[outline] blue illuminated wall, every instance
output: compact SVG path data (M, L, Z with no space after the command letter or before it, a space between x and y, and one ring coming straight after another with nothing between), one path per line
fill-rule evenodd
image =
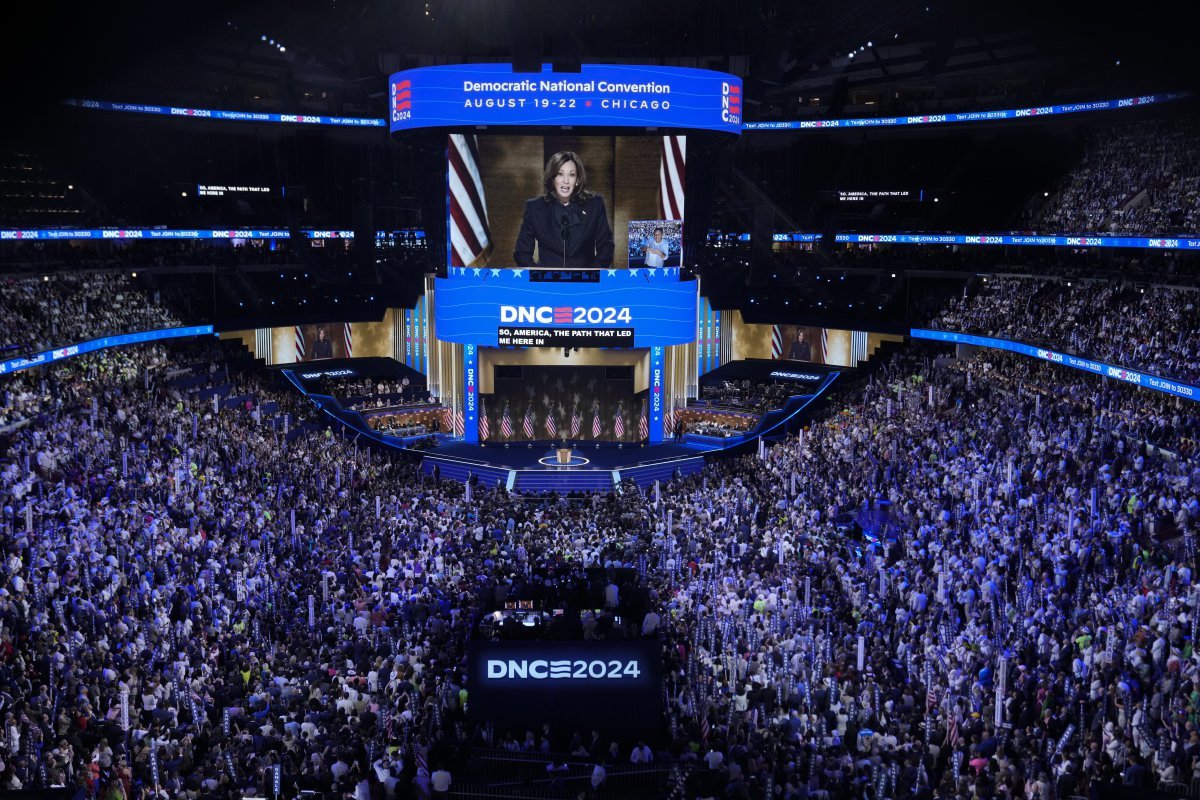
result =
M698 375L702 375L720 366L722 362L722 328L720 312L712 308L711 304L707 297L700 297L697 329L697 359Z

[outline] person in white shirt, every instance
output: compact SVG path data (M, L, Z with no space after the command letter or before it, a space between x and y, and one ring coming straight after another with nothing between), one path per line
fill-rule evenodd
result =
M437 769L431 774L430 781L433 797L444 797L448 795L449 790L452 780L451 774L445 768L443 764L439 764Z
M660 226L653 230L653 238L646 240L643 244L642 249L645 254L645 267L654 268L662 267L669 254L669 246L663 237L663 230Z

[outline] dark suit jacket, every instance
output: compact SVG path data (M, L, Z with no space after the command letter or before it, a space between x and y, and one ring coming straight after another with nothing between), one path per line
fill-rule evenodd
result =
M528 200L525 205L522 222L513 255L516 266L523 269L538 266L548 269L564 267L561 217L566 212L569 224L565 268L572 269L611 267L614 253L613 233L609 223L603 198L594 194L588 201L575 201L565 208L560 203L539 197ZM535 240L538 247L540 263L535 263L533 257Z

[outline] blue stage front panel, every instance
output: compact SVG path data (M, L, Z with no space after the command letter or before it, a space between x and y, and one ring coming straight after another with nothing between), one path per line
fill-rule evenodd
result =
M436 279L435 327L438 340L483 346L500 346L500 328L513 332L540 332L553 337L553 344L527 344L533 335L505 339L514 346L569 346L569 333L578 332L578 346L651 347L689 343L696 339L696 282L678 280L678 270L603 270L600 283L531 283L526 270L486 269L463 269L452 278Z

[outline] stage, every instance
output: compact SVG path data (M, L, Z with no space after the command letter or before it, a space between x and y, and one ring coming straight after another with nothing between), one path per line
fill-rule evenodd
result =
M643 486L678 475L692 474L702 468L705 454L721 449L696 442L666 443L642 446L634 443L580 442L571 447L573 465L565 466L555 462L557 442L515 442L508 445L493 443L478 445L452 441L425 453L422 470L431 474L436 466L440 476L465 481L470 474L492 486L499 482L511 490L533 492L554 490L558 492L612 490L621 480L630 479Z
M721 437L689 433L681 440L651 444L584 441L571 442L572 460L568 466L557 463L556 450L564 440L471 443L444 431L404 438L373 430L366 419L378 409L355 411L343 406L342 399L312 391L306 384L326 376L298 374L302 365L286 365L281 374L322 411L330 423L360 439L361 443L406 452L421 459L423 472L462 482L472 478L489 486L501 485L512 491L531 493L607 492L617 490L623 480L645 487L702 470L706 457L753 452L759 440L778 441L810 416L817 401L824 398L844 368L809 365L804 380L780 407L764 412L746 433ZM357 359L325 364L325 370L352 371L363 378L370 372L395 373L395 362L384 358L377 364L360 364ZM396 414L422 412L424 406L398 409ZM701 405L688 408L709 411L712 407Z

